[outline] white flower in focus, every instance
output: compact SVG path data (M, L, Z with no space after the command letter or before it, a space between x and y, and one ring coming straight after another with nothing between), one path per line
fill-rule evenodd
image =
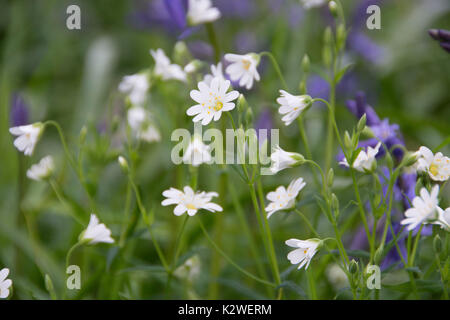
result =
M438 219L434 222L432 223L435 224L442 226L440 227L442 228L449 232L450 232L450 207L444 210L442 208L438 207L437 206L438 214Z
M158 49L155 51L150 49L150 52L155 61L155 65L154 70L155 75L160 77L164 80L168 80L173 79L182 81L186 81L186 74L180 66L176 64L171 64L170 59L167 57L162 49Z
M211 0L189 0L188 7L187 16L187 20L190 25L196 25L209 22L212 22L220 18L221 14L219 10L212 6Z
M152 124L150 113L142 107L138 106L133 106L128 110L127 115L128 122L136 138L147 142L160 141L161 139L160 134L157 128Z
M14 145L19 151L24 152L25 155L30 156L33 154L36 145L43 131L44 127L42 123L38 122L33 124L21 126L13 127L9 129L9 132L18 137L14 141Z
M111 231L103 223L99 223L99 220L96 215L92 213L90 217L90 221L87 228L80 236L80 241L85 241L91 245L98 243L114 243L114 239L111 236Z
M202 140L199 137L195 136L189 144L183 157L183 162L186 164L191 164L195 167L203 163L208 163L211 159L210 147L204 144Z
M12 280L8 279L7 278L9 274L10 270L7 268L3 268L0 272L0 298L3 299L7 298L9 296L10 292L10 288L12 285Z
M281 105L278 111L282 115L284 115L282 119L286 126L290 125L302 112L304 110L311 104L311 97L307 95L294 96L283 90L280 90L281 96L277 98L277 102Z
M305 9L309 9L322 6L329 0L300 0L301 3Z
M415 154L417 155L418 159L415 165L418 172L425 172L429 175L432 180L437 181L447 181L450 177L450 158L446 157L440 152L433 154L431 150L426 147L422 146Z
M272 173L276 173L287 168L290 168L302 164L305 160L301 154L297 153L284 151L280 146L276 146L275 151L271 155L271 165L270 169Z
M378 153L381 146L381 142L379 142L375 147L375 148L368 146L367 151L361 150L359 153L357 157L354 161L352 167L356 170L362 172L373 171L376 167L376 161L375 157ZM349 165L346 158L343 159L343 160L338 163L340 164L349 167Z
M147 74L133 74L135 75L130 75L123 77L123 78L119 85L119 91L123 93L127 94L130 100L133 105L141 105L145 102L148 90L150 86Z
M430 194L425 187L420 190L420 196L416 196L412 201L413 207L409 208L405 213L406 218L401 221L401 225L408 225L407 230L410 231L414 229L419 225L423 223L425 224L431 222L432 222L438 218L438 202L439 186L435 184Z
M203 79L204 82L208 85L210 85L212 80L216 77L220 78L221 80L225 81L226 79L223 73L222 63L220 62L216 65L211 65L211 74L206 74Z
M51 176L52 173L54 169L54 162L52 157L51 156L47 156L43 158L42 158L38 164L35 164L30 167L26 174L28 178L38 181L46 179Z
M210 85L209 85L202 81L198 83L199 90L192 90L190 93L191 98L199 104L190 107L187 111L187 115L194 116L193 122L203 121L200 123L205 126L213 120L216 121L220 119L222 112L234 109L235 105L232 101L236 99L239 95L239 92L233 91L227 92L230 86L230 81L221 79L217 77L211 81Z
M193 189L189 186L185 186L183 191L173 188L164 191L162 195L168 198L162 201L162 205L165 206L176 204L174 211L175 215L179 216L187 212L189 216L194 216L198 210L203 209L213 212L218 211L222 211L222 207L212 202L211 201L213 197L217 197L219 195L215 192L198 192L194 193Z
M298 248L290 252L287 257L292 264L299 264L298 269L301 269L304 265L306 271L313 257L316 253L321 242L319 239L300 240L296 239L290 239L285 242L289 247Z
M259 55L252 53L243 55L231 54L225 54L224 59L232 63L226 68L226 72L230 77L233 82L239 80L239 85L245 87L247 89L251 89L253 85L254 80L258 81L260 80L260 76L257 70L258 65L260 60Z
M295 206L295 199L300 191L303 189L306 184L302 178L299 178L292 181L289 185L287 189L283 186L279 186L274 192L269 192L267 195L267 199L272 202L264 209L268 212L267 219L275 212L282 210L290 209Z

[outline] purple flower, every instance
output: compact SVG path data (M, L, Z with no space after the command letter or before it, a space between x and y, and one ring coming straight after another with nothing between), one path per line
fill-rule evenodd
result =
M326 80L321 77L317 75L312 75L314 76L309 77L307 81L307 92L311 97L316 98L321 98L328 101L330 89L329 83Z
M401 260L400 256L398 252L399 250L404 260L408 259L407 258L407 252L405 242L405 237L401 237L401 239L399 239L401 227L400 223L394 223L393 226L394 233L396 234L397 240L398 248L394 245L388 253L387 253L380 266L381 270L384 270L393 264ZM392 233L391 229L387 232L386 243L388 243L393 240ZM403 263L400 263L398 267L402 267Z
M255 125L255 129L258 137L259 143L260 144L264 143L265 140L269 138L269 135L268 137L270 131L273 127L273 120L272 115L270 109L266 109L261 112L261 113L257 119ZM261 129L267 129L266 134L262 134Z
M346 104L347 107L359 120L365 113L367 118L367 125L370 126L376 125L380 123L380 119L374 110L371 106L367 104L365 94L362 92L358 92L356 95L354 100L348 100Z
M11 102L10 121L12 127L18 126L25 125L29 123L29 113L28 108L23 99L22 96L17 93L16 93L14 94L13 94Z
M441 47L445 50L450 53L450 32L449 30L439 29L432 29L428 30L429 35L433 38L433 39L438 41Z
M362 32L356 31L349 34L347 41L348 48L356 53L364 59L372 63L376 64L383 60L384 55L385 57L385 52L384 48L378 45L374 42Z

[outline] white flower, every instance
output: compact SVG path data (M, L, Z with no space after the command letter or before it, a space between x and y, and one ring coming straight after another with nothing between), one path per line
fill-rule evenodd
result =
M445 229L445 230L450 232L450 207L444 210L442 208L438 207L437 206L438 214L438 219L432 224L436 224L441 226L441 228Z
M145 102L148 90L150 86L147 74L133 74L135 75L130 75L123 77L123 78L119 85L119 91L128 95L130 100L133 105L141 105Z
M33 154L36 145L43 131L44 127L42 123L38 122L33 124L21 126L13 127L9 129L10 133L18 137L14 141L14 145L19 151L24 152L25 155L30 156Z
M35 164L30 167L26 174L28 178L38 181L46 179L51 176L52 173L54 169L54 162L52 157L51 156L47 156L43 158L42 158L38 164Z
M431 179L435 181L447 181L450 177L450 158L446 157L440 152L433 155L432 151L426 147L422 146L415 154L417 155L418 159L415 165L418 172L427 172Z
M319 239L315 239L304 240L290 239L285 242L289 247L298 248L288 253L290 254L286 257L290 260L291 264L299 264L298 269L301 269L306 263L305 270L307 269L313 257L316 253L321 242Z
M219 196L216 192L198 192L194 193L193 189L188 186L184 186L184 192L174 188L164 191L162 195L168 198L162 201L162 205L165 206L176 204L177 205L174 210L174 214L178 216L182 215L183 213L187 212L189 216L194 216L198 210L203 209L213 212L218 211L222 211L222 208L218 205L211 202L211 198Z
M430 194L425 187L420 190L420 196L416 196L412 201L413 207L409 208L405 213L406 218L401 221L401 225L408 225L407 229L410 231L414 229L419 225L423 223L425 224L431 222L432 222L438 218L438 202L439 186L435 184Z
M236 99L239 95L239 92L233 91L227 92L230 86L230 81L221 79L217 77L212 80L210 85L209 85L202 81L198 83L199 90L192 90L190 93L191 98L199 104L190 107L187 111L187 115L194 116L193 122L197 122L201 121L202 125L206 125L211 122L212 118L215 121L219 120L223 111L229 111L234 109L235 105L232 101Z
M223 57L232 64L226 67L226 72L230 77L232 81L236 81L240 78L239 85L241 86L245 86L247 90L252 88L254 80L258 81L260 80L260 76L257 70L258 65L260 60L259 55L252 53L243 55L231 54L227 54Z
M370 147L370 146L367 148L367 152L363 150L360 151L357 157L354 161L352 167L356 170L361 172L365 172L374 170L376 166L376 161L375 157L378 152L379 152L379 148L381 147L381 142L379 142L375 147L375 148ZM349 165L346 158L344 158L339 164L349 167Z
M203 163L208 163L211 159L210 147L204 144L199 137L195 136L189 144L187 149L183 156L183 162L187 164L191 164L196 167Z
M139 139L147 142L160 141L161 139L160 134L157 128L152 123L150 114L143 107L137 106L133 106L128 110L127 115L128 122L137 139Z
M303 189L306 184L303 180L303 178L299 178L292 181L289 185L287 189L283 186L279 186L274 192L269 192L267 195L267 199L272 202L264 209L268 212L267 218L269 218L273 213L277 211L289 209L295 207L295 199L300 191Z
M327 267L326 272L325 272L328 279L336 290L338 290L347 286L348 286L348 279L346 274L338 264L334 263Z
M190 25L195 25L203 23L212 22L220 18L221 15L220 12L217 8L213 7L210 0L189 0L188 7L187 16L187 20Z
M12 280L8 279L7 278L9 274L10 270L7 268L3 268L0 272L0 298L3 299L7 298L9 296L10 292L10 290L9 290L12 285Z
M276 146L274 151L271 155L271 165L270 169L272 173L276 173L287 168L294 167L294 166L302 164L305 160L302 155L297 153L284 151L280 146Z
M162 49L158 49L155 51L150 49L150 52L153 57L155 61L155 65L154 72L156 76L160 76L164 80L168 80L173 79L182 81L186 81L186 74L180 66L176 64L171 64L170 59L167 57Z
M224 81L226 80L226 79L223 73L222 63L220 62L216 65L211 65L211 74L206 74L203 79L204 82L208 85L210 85L213 78L217 77Z
M281 105L279 109L279 113L283 115L282 121L284 121L286 126L290 125L301 113L304 110L311 104L311 97L307 95L294 96L283 90L280 90L281 96L277 98L277 102Z
M201 268L201 262L199 256L196 254L187 260L180 266L175 270L174 274L178 277L182 279L186 279L190 282L193 283L197 278L200 274Z
M98 218L93 212L90 217L90 221L86 230L81 234L80 239L82 241L86 241L87 243L92 245L98 243L114 243L114 239L111 236L111 231L102 223L100 224Z
M305 9L310 9L315 7L319 7L325 4L328 0L300 0L301 4L303 5Z

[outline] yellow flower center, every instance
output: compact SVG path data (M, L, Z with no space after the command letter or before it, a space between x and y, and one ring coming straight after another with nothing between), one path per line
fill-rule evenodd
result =
M429 172L430 171L432 175L436 176L439 172L438 166L436 164L432 163L429 168Z
M216 101L216 105L213 107L215 111L218 111L222 109L223 107L223 103L220 101Z
M307 254L308 249L305 249L304 252L304 254Z
M243 60L242 63L245 70L249 70L251 63L249 60Z
M188 204L186 205L187 209L192 210L196 210L197 208L192 204Z

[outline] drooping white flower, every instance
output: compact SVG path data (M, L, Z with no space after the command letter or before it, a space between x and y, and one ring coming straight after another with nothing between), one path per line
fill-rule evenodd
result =
M267 199L272 202L264 209L267 211L267 219L275 212L282 210L290 209L295 206L295 200L299 192L303 189L306 184L302 178L299 178L292 181L289 185L287 189L283 186L279 186L276 190L267 194Z
M414 229L419 225L423 223L424 224L435 221L438 217L438 202L439 186L435 185L429 193L425 187L420 190L420 196L416 196L412 201L413 207L409 208L405 213L406 218L401 221L401 225L408 225L407 229L410 231Z
M276 173L287 168L293 167L302 164L305 160L301 154L292 152L288 152L284 150L278 145L277 145L274 152L271 155L271 165L270 169L272 173Z
M321 242L321 240L313 238L314 239L302 240L294 239L290 239L285 242L289 247L298 248L288 253L287 257L292 264L299 264L298 269L301 269L304 265L306 271L313 257L316 253Z
M418 149L420 150L415 153L418 158L415 165L418 172L426 172L432 180L437 181L447 181L450 177L450 158L446 157L440 152L433 154L431 150L423 146Z
M168 80L173 79L182 81L186 81L186 74L180 66L176 64L171 64L170 60L165 54L163 50L159 48L155 51L150 49L150 52L153 57L155 61L155 65L154 70L155 75L160 77L164 80Z
M302 112L304 110L311 104L311 98L309 95L305 95L295 96L290 94L284 90L280 90L281 96L277 98L277 102L281 105L278 111L282 115L284 115L282 119L286 126L290 125Z
M257 67L260 61L260 56L254 53L244 54L246 55L230 54L225 54L224 59L232 63L226 68L226 72L230 77L233 82L239 80L239 86L245 86L247 90L252 88L254 80L258 81L260 80L260 76L257 70Z
M111 231L103 223L99 223L99 220L93 212L90 217L90 221L87 228L80 236L80 241L86 242L91 245L98 243L114 243L114 239L111 236Z
M148 90L150 86L147 74L133 74L135 75L130 75L123 77L123 78L119 85L119 91L123 93L127 94L130 100L133 105L141 105L145 102L147 95Z
M433 223L442 226L440 227L444 229L449 232L450 232L450 207L444 210L442 208L438 207L437 206L438 214L438 219L434 222Z
M300 0L301 3L305 9L309 9L322 6L329 0Z
M211 0L189 0L188 7L187 16L187 20L190 25L196 25L209 22L212 22L220 18L221 14L219 10L212 6Z
M24 152L25 155L30 156L33 154L36 145L44 129L44 125L39 122L33 124L21 126L13 127L9 129L10 133L18 137L14 141L14 145L19 151Z
M128 110L127 115L128 122L131 128L137 139L139 139L148 142L160 141L161 137L158 130L151 119L150 113L142 107L138 106L133 106Z
M204 144L202 140L198 136L194 136L194 137L189 144L187 149L183 156L183 162L186 164L190 164L195 167L203 163L208 163L211 159L210 147Z
M8 279L7 278L9 274L10 270L7 268L3 268L0 272L0 298L3 299L7 298L8 297L10 293L10 289L12 285L12 280Z
M50 177L54 170L54 162L52 157L51 156L47 156L43 158L42 158L38 164L35 164L30 167L26 174L28 178L38 181L48 179L46 178Z
M211 65L211 74L206 74L203 79L204 82L208 85L210 85L213 78L217 77L225 81L226 79L223 73L222 63L220 62L216 65Z
M206 125L213 120L216 121L220 119L222 112L234 109L235 105L232 101L236 99L239 95L239 92L233 91L227 92L230 86L230 81L221 79L217 77L212 80L210 86L203 81L199 82L198 85L199 90L192 90L190 93L191 98L199 104L190 107L187 111L187 115L194 116L193 122L197 122L201 121L202 125Z
M189 216L194 216L198 210L203 209L213 212L218 211L222 211L222 207L212 202L211 201L213 197L217 197L219 195L215 192L198 192L194 193L193 189L189 186L185 186L183 191L173 188L164 191L162 195L168 198L162 201L162 205L165 206L176 204L174 211L175 215L179 216L187 212Z
M375 147L375 148L368 146L367 151L361 150L359 153L357 157L354 161L352 167L356 170L362 172L369 172L374 170L376 166L376 161L375 157L378 153L381 146L381 142L379 142ZM340 164L349 167L349 165L346 158L343 159L343 160L338 163Z

